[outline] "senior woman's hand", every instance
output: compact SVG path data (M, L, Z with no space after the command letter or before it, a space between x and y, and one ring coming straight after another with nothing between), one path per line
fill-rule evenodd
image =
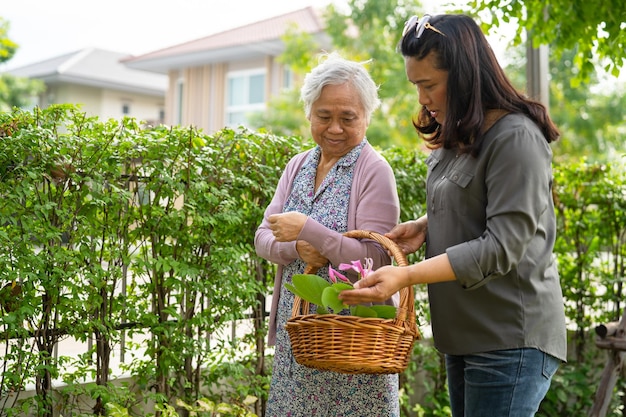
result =
M277 214L273 214L268 217L269 227L271 229L276 240L282 242L288 242L296 240L300 233L308 217L304 213L295 212L289 212Z
M321 252L316 249L309 243L303 240L298 240L296 243L296 249L301 259L311 267L320 268L324 266L328 263L328 259L319 253Z

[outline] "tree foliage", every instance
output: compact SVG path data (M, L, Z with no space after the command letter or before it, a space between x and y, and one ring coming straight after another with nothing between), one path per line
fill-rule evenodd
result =
M550 113L561 132L561 139L554 148L558 159L567 158L577 160L577 156L585 155L589 161L606 162L620 160L625 149L623 136L626 131L626 89L624 84L600 82L595 71L589 74L590 83L583 88L573 87L570 81L575 75L573 57L576 51L565 51L559 56L552 57L550 64Z
M596 56L603 64L605 70L617 78L626 60L626 11L623 0L588 1L584 0L559 0L547 2L543 0L474 0L466 4L468 8L484 17L487 27L493 26L498 27L503 23L515 22L516 39L518 43L525 38L524 31L530 34L534 47L542 44L550 45L551 51L559 57L567 51L575 51L573 61L579 72L573 80L577 82L588 81L595 68Z
M572 58L576 51L564 51L560 57L551 56L549 64L550 80L549 86L550 114L561 133L561 139L552 146L556 161L577 161L582 154L590 162L594 161L600 163L620 160L625 149L623 136L626 131L626 85L601 79L595 71L589 75L589 84L584 84L579 87L573 87L570 81L578 73ZM523 90L526 83L526 76L524 66L526 48L521 44L508 49L506 71L513 83L518 89Z
M14 55L18 48L18 44L14 42L8 37L8 33L10 26L9 22L0 17L0 64L5 62L11 59Z
M34 102L34 98L45 90L45 84L40 80L24 78L25 77L16 77L10 74L0 74L0 111L10 111L13 107L22 108L31 108Z
M46 90L43 82L39 80L31 80L26 78L16 77L9 74L0 74L0 111L9 111L14 107L23 108L27 108L31 106L33 101L33 97ZM15 54L19 46L8 37L8 32L10 27L10 23L0 17L0 64L9 61Z

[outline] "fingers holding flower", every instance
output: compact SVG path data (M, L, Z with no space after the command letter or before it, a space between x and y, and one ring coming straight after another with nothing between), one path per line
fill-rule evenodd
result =
M349 305L353 305L370 302L383 302L388 299L394 294L407 285L408 279L408 273L405 267L385 266L373 271L367 273L367 276L356 282L353 290L342 291L339 295L339 299Z

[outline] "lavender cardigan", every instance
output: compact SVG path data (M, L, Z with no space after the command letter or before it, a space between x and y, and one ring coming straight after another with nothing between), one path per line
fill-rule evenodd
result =
M367 143L356 162L348 210L348 230L367 230L385 234L398 223L400 210L394 174L389 163ZM276 314L282 281L283 266L297 259L296 242L277 242L268 226L268 215L281 213L286 199L292 188L292 183L310 150L294 156L287 165L279 181L275 194L265 212L263 221L257 230L254 241L257 255L278 265L270 313L269 333L268 338L270 346L274 345L276 336ZM345 237L339 232L329 229L309 217L297 239L307 241L335 266L340 263L358 259L373 258L374 268L391 263L387 251L376 242Z

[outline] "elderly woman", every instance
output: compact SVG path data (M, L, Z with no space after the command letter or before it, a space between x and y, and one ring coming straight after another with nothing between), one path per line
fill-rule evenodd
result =
M372 112L380 105L377 87L362 64L344 59L336 54L331 54L305 77L301 95L313 139L317 146L294 157L287 165L281 177L275 194L256 233L255 246L259 256L278 264L270 317L269 342L275 345L275 356L266 417L311 416L333 417L340 416L399 416L398 375L350 375L307 368L296 363L292 354L288 334L284 327L291 314L294 297L284 286L294 274L302 273L307 264L319 268L318 274L327 278L328 264L336 268L341 263L373 258L375 268L391 262L385 249L375 242L344 237L343 232L358 229L384 233L396 226L399 216L399 205L394 175L389 165L370 145L365 136Z

